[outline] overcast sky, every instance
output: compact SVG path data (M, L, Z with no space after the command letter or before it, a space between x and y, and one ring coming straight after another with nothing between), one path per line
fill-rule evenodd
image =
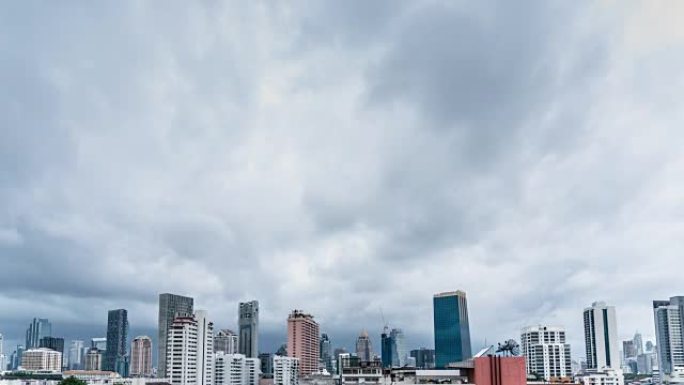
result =
M432 346L432 294L460 288L468 293L473 349L511 337L518 339L522 326L541 323L565 325L576 356L583 355L582 309L598 299L616 305L620 338L629 338L638 330L653 339L652 300L683 293L684 243L684 37L682 1L605 2L365 1L261 2L257 1L71 2L6 1L0 4L0 332L12 344L20 342L31 317L48 317L56 334L71 339L104 335L107 309L127 307L133 333L156 334L158 293L169 292L194 296L197 308L206 308L218 328L235 327L239 300L259 299L261 306L262 351L274 351L285 339L287 314L293 307L312 313L337 346L352 347L354 336L366 328L377 343L383 324L381 309L390 326L403 328L410 347Z

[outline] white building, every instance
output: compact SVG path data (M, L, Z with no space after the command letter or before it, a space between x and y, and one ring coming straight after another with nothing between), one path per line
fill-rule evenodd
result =
M528 374L535 373L547 380L554 378L561 378L570 377L572 373L571 364L571 356L570 345L566 343L565 329L560 327L537 325L524 328L521 332L521 348L522 354L526 359L526 369Z
M669 301L653 301L656 334L657 356L659 367L660 379L662 383L681 382L684 369L684 337L682 327L682 323L684 316L684 296L671 297Z
M37 348L35 349L30 349L23 352L22 356L21 365L22 369L29 371L42 371L61 372L62 353L46 348Z
M214 351L217 352L221 351L227 354L233 354L238 353L238 336L232 330L226 329L222 329L215 334L214 341Z
M616 314L614 306L608 306L603 302L594 302L591 307L584 310L584 326L587 364L588 368L600 370L607 369L620 369L620 359L616 321Z
M213 324L207 318L207 312L204 310L197 310L195 313L195 318L197 322L197 357L198 385L212 385L214 372L213 368L214 360L213 342L214 338L213 331Z
M206 311L197 311L193 316L179 316L175 318L169 329L167 344L167 375L172 385L213 385L213 377L214 373L213 366L214 361L213 354L213 324L207 320Z
M83 363L84 359L83 355L84 341L80 340L73 340L69 348L68 353L68 368L74 370L83 369Z
M577 382L583 385L624 385L624 376L622 370L609 368L601 370L590 369L575 378Z
M85 356L84 361L84 369L87 371L101 371L102 367L103 356L101 351L94 347L89 349Z
M260 370L260 360L255 358L248 358L242 354L227 354L221 351L214 354L214 385L258 385Z
M275 355L273 358L273 385L298 385L299 381L298 377L299 371L299 359L292 357L288 357Z

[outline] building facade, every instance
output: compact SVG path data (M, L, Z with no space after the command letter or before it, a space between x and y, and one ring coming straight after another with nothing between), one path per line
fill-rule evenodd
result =
M356 344L356 350L357 356L363 361L370 361L373 357L372 343L366 330L363 330L357 339Z
M259 381L260 367L260 360L256 358L250 358L238 353L229 354L219 351L214 354L214 377L215 385L258 385Z
M410 351L410 356L415 358L416 367L420 369L433 369L435 366L435 354L434 349L421 348L419 349Z
M52 336L52 326L48 319L34 318L33 319L26 332L26 342L25 349L29 349L38 348L40 343L40 338Z
M292 357L279 356L277 355L273 357L273 385L299 385L299 375L300 371L299 364L299 359Z
M40 339L39 346L41 348L45 348L53 350L61 353L61 358L64 358L64 338L51 337L47 337L43 337ZM60 367L64 367L63 362L60 362Z
M258 358L258 338L259 316L259 305L258 301L254 300L249 302L243 302L239 303L238 316L239 335L238 339L239 347L238 352L250 358Z
M680 378L684 370L684 332L683 328L684 316L684 296L671 297L668 301L657 300L653 302L656 336L657 357L661 382L670 382L676 378Z
M84 358L84 370L89 371L98 371L102 370L103 362L103 355L101 351L93 346L86 354Z
M561 327L537 325L524 328L521 333L521 353L526 359L526 370L528 374L535 374L547 381L560 378L568 378L572 375L571 352L570 345L566 343L565 329Z
M186 316L192 315L194 311L194 302L193 298L167 293L159 294L158 330L158 355L157 376L161 378L165 378L169 376L166 370L168 352L167 349L167 339L169 335L169 330L177 315Z
M329 373L334 373L334 365L332 353L332 347L331 342L329 337L326 333L322 333L320 341L320 345L319 349L320 359L322 366L326 368Z
M33 371L40 371L61 372L62 353L46 348L35 348L24 351L22 355L21 366L24 370Z
M152 370L152 341L150 337L146 336L139 336L134 338L131 344L130 376L135 377L151 377L153 373Z
M591 307L584 310L584 327L587 365L589 369L598 369L596 370L611 369L617 370L621 368L620 361L615 308L612 306L608 306L603 302L594 302Z
M84 349L84 341L80 340L72 340L70 346L68 350L68 368L71 370L83 370L84 357L83 353Z
M223 352L227 354L233 354L238 353L238 335L231 330L227 329L222 329L217 332L214 338L214 352Z
M436 294L433 298L435 353L435 366L438 368L446 368L449 363L460 362L472 357L466 294L462 291L455 291Z
M198 385L213 385L213 369L214 357L213 342L214 338L213 331L213 323L208 320L206 310L198 310L195 314L195 318L197 322L197 355Z
M108 315L106 349L104 354L103 369L107 371L111 371L116 372L123 377L128 376L128 356L127 352L128 340L128 333L129 327L126 309L117 309L115 310L109 310Z
M172 385L213 385L214 368L213 333L213 324L208 321L206 311L199 310L193 315L180 315L176 317L169 329L167 353L167 375Z
M295 310L288 316L288 335L287 346L288 356L298 358L300 374L304 376L309 375L318 371L318 363L320 354L319 349L320 345L319 336L319 325L310 314L306 314L299 310Z

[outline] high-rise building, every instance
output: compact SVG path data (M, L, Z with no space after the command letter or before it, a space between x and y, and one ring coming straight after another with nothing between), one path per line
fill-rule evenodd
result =
M329 337L326 333L322 333L320 341L320 346L319 350L320 354L320 359L322 366L326 368L329 373L333 373L334 369L333 359L332 354L332 346Z
M535 374L542 377L547 381L553 378L564 378L572 376L571 359L571 351L570 346L566 341L565 329L561 327L557 327L537 325L524 328L521 333L521 353L526 359L526 369L528 374Z
M214 361L213 344L213 324L207 320L206 311L199 310L193 315L180 315L176 317L169 329L167 355L167 374L172 385L213 385L213 365Z
M637 331L634 336L633 340L635 345L637 356L643 354L644 352L644 347L642 335Z
M146 336L139 336L134 338L131 344L130 377L152 377L152 341L150 337Z
M623 356L625 362L626 362L631 359L634 359L637 355L637 350L633 340L627 340L622 342Z
M10 366L12 370L17 370L21 365L22 357L24 350L25 352L25 347L22 345L17 345L16 349L15 350L12 354L10 358Z
M390 331L391 351L392 357L391 361L392 363L392 367L400 368L406 366L407 364L408 353L405 347L403 330L394 328Z
M215 334L214 341L214 352L223 352L227 354L233 354L238 353L238 336L232 330L226 329L222 329Z
M275 355L273 358L273 385L299 385L299 376L300 370L299 365L300 363L298 358L281 356Z
M389 333L388 327L386 326L383 331L381 335L381 360L383 368L392 368L392 355L393 345L392 340Z
M34 318L28 328L26 332L26 349L38 348L40 343L40 339L44 337L52 336L52 326L48 319Z
M214 338L213 331L213 323L210 322L207 317L207 312L204 310L197 310L195 313L195 318L197 322L197 357L198 385L213 385L213 368L214 358L213 342Z
M356 344L356 353L360 360L365 362L369 361L373 358L373 354L371 341L368 334L366 330L363 330L357 339Z
M62 355L60 352L46 348L35 348L24 351L22 355L21 366L24 370L33 371L44 371L61 372Z
M102 370L103 362L103 355L102 351L92 346L86 354L84 360L84 369L88 371L97 371Z
M299 359L299 364L300 374L304 376L312 374L318 370L319 350L319 324L314 320L312 315L303 313L302 311L295 310L288 316L288 335L287 348L289 357L294 357Z
M128 334L129 326L127 318L127 309L117 309L108 311L107 335L106 348L103 365L104 370L111 371L119 373L122 377L126 377L128 373L128 356L127 352L128 340Z
M80 340L72 340L70 346L68 350L68 368L71 370L79 370L83 369L83 363L84 359L83 355L84 341Z
M258 385L259 381L260 366L259 359L255 358L248 358L241 354L227 354L222 351L218 351L214 356L214 375L215 385Z
M469 326L466 294L462 291L455 291L436 294L433 299L434 321L435 355L436 368L446 368L449 363L464 361L472 356L471 349Z
M7 361L7 357L4 352L3 347L4 349L3 342L4 344L3 336L4 335L0 334L0 372L6 370L7 370L7 365L8 365Z
M652 341L647 341L645 345L646 347L646 352L653 352L654 348L654 345Z
M258 358L258 338L259 316L259 305L258 301L254 300L249 302L243 302L239 303L238 319L239 333L238 344L239 342L239 353L251 358Z
M643 353L637 356L637 368L638 374L647 375L651 375L653 372L655 358L653 353Z
M415 358L416 363L416 367L420 369L433 369L435 365L435 354L434 349L421 348L419 349L410 351L410 356Z
M669 382L674 378L682 379L684 375L684 296L675 296L666 301L660 300L653 301L656 335L657 357L661 382Z
M50 349L61 353L60 358L61 359L63 358L64 350L64 339L55 337L42 337L39 342L39 348L45 348ZM63 362L60 362L60 367L63 367Z
M272 378L273 374L273 359L274 353L259 353L259 357L261 368L261 373L264 378Z
M107 348L107 341L106 337L98 337L96 338L92 338L91 341L91 348L95 348L101 351L101 352L105 352Z
M584 310L584 329L585 335L586 353L588 368L593 369L602 370L607 368L614 369L620 369L620 361L618 343L615 308L612 306L608 306L603 302L594 302L591 307Z
M169 376L166 370L168 352L167 349L167 339L169 335L169 330L176 316L190 316L194 313L193 298L167 293L159 294L158 332L158 361L157 376L161 378L165 378Z

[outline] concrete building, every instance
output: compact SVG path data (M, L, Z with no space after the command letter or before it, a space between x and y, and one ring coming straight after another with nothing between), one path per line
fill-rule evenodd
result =
M99 337L95 338L91 338L91 348L95 348L101 351L101 352L105 352L106 350L107 345L107 341L106 337Z
M116 372L123 377L127 377L128 373L128 356L127 352L128 342L128 334L129 326L127 318L127 309L117 309L108 311L106 350L104 354L103 369L106 371Z
M28 351L28 349L38 348L40 343L40 338L52 336L52 326L48 319L34 318L33 319L26 332L26 343L25 347Z
M84 348L84 341L80 340L72 340L68 350L68 369L73 370L83 370L84 358L83 352Z
M319 338L320 332L318 323L314 320L312 315L303 313L302 311L295 310L288 316L288 335L287 346L288 356L298 358L299 362L300 375L304 376L309 375L318 371L318 362L320 354L319 349Z
M326 333L322 333L320 341L320 345L319 350L321 366L326 368L329 373L334 373L334 359L332 353L332 346L329 337Z
M638 374L647 375L651 375L653 372L653 368L655 365L655 357L653 353L644 353L637 356L637 368Z
M370 361L373 357L372 344L367 331L363 330L357 339L356 344L356 351L357 357L363 361Z
M273 361L274 353L260 353L259 358L261 369L261 374L263 378L273 378Z
M360 360L359 358L348 353L343 353L338 357L339 385L352 384L378 384L382 382L383 374L382 361L378 360L364 361Z
M87 371L98 371L102 370L103 360L103 355L101 351L93 346L86 354L84 360L84 369Z
M671 297L668 301L658 300L653 302L656 335L657 357L659 365L660 380L664 383L676 382L680 382L684 381L684 333L683 327L684 317L684 296Z
M153 373L152 370L152 341L150 337L146 336L139 336L134 338L131 344L130 376L135 377L151 377Z
M488 356L486 357L478 357L474 358L473 380L472 383L479 385L527 385L526 371L525 366L525 357L504 357Z
M419 369L433 369L435 366L435 353L434 349L421 348L419 349L410 351L410 356L415 359L416 367Z
M435 294L433 298L434 324L435 352L435 364L437 368L446 368L448 364L463 361L472 357L471 348L466 294L462 291L448 292Z
M193 315L180 315L175 318L169 329L167 352L167 372L172 385L213 385L213 377L214 373L213 366L214 361L213 342L213 324L209 322L205 311L199 310Z
M217 332L214 338L214 352L223 352L227 354L233 354L238 353L238 335L231 330L227 329L222 329Z
M221 351L214 354L214 375L215 385L258 385L260 370L260 361L256 358L248 358L241 354L227 354Z
M537 325L524 328L521 333L521 350L522 356L526 358L526 370L528 374L535 374L548 381L559 378L568 378L572 375L571 360L571 352L570 345L566 343L565 329L561 327Z
M620 370L620 360L615 309L613 306L609 306L602 302L594 302L591 307L584 309L584 325L587 365L589 369L595 369L599 370L608 369Z
M591 369L575 377L577 382L583 385L624 385L624 375L620 369L604 368L606 369L600 370Z
M40 371L61 372L62 354L54 350L46 348L35 348L33 349L29 349L23 352L21 364L22 369L29 371Z
M239 303L238 315L239 338L238 336L239 350L238 348L239 353L251 358L258 358L258 339L259 317L259 305L258 301L254 300L249 302L243 302Z
M62 338L53 337L47 336L49 337L43 337L40 339L39 346L41 348L45 348L53 350L61 353L61 358L64 359L64 339ZM64 367L64 363L60 362L60 367Z
M169 329L174 320L177 315L186 316L192 315L194 311L194 302L193 298L167 293L159 294L158 330L158 354L157 377L162 378L169 377L166 370L167 358L167 339L169 335Z
M277 355L273 357L273 385L298 385L299 383L300 364L298 358L281 356Z
M210 322L207 317L207 312L204 310L197 310L195 313L195 318L197 322L197 355L198 385L213 385L213 369L214 357L213 342L214 338L213 331L213 323Z

